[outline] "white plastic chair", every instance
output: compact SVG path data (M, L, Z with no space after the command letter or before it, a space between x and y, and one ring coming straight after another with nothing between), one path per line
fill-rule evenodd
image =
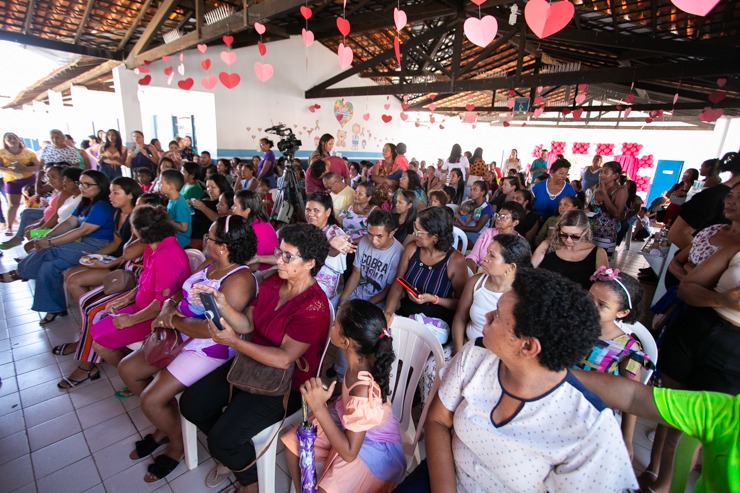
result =
M456 204L450 203L445 205L447 206L447 207L453 210L453 213L457 213L459 210L459 206Z
M657 365L658 357L658 348L655 339L647 328L641 322L636 322L633 324L628 324L620 323L619 326L624 332L635 336L641 344L644 352L650 359L654 365ZM643 369L640 380L644 385L648 382L654 370L649 370Z
M429 396L435 396L439 383L439 372L444 365L444 356L442 346L436 338L423 324L402 316L395 316L391 328L391 332L396 359L392 366L390 387L391 393L390 397L394 414L399 423L403 446L407 462L407 471L413 470L420 461L420 455L418 449L418 443L430 405L433 399L429 398L423 407L419 422L415 425L412 418L412 411L414 396L424 369L427 360L430 354L434 357L436 365L436 377Z
M453 226L454 247L458 249L461 253L465 254L467 250L468 244L468 239L466 235L462 230L457 227ZM460 248L457 247L459 241L460 245Z
M189 259L189 263L192 275L195 271L205 260L205 256L202 251L195 249L186 249L185 251Z

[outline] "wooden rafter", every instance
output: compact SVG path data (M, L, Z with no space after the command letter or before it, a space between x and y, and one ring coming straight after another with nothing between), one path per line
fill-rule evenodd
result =
M134 68L129 65L135 59L147 48L153 39L159 32L160 27L172 10L176 7L180 0L164 0L160 5L144 32L139 38L126 60L127 67Z
M88 0L84 13L81 19L80 19L74 39L74 44L77 44L84 30L93 7L96 0Z
M124 36L118 45L118 51L123 50L133 34L135 30L140 24L142 19L149 9L151 4L152 0L146 0L143 6L139 11L135 19L131 24L129 28Z
M29 0L29 4L27 10L22 32L23 35L28 35L31 27L35 11L36 0Z

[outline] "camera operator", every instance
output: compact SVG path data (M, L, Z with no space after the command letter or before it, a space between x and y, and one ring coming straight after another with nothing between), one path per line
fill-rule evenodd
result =
M344 161L340 158L330 156L335 142L334 137L330 134L324 134L320 139L317 149L313 152L309 158L309 169L311 164L318 160L322 160L328 164L328 171L335 173L343 178L344 183L349 184L350 180L349 171ZM311 193L319 191L326 191L323 184L322 179L313 176L310 172L306 174L306 193Z

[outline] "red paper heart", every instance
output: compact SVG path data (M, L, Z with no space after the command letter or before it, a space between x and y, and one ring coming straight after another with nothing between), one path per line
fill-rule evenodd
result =
M563 108L562 111L563 114L567 116L567 115L571 113L571 109L567 108Z
M337 17L336 24L338 29L342 35L346 37L350 32L350 25L349 21L341 17Z
M475 104L470 103L466 105L465 108L468 111L473 111L475 108Z
M151 63L151 61L149 60L144 60L144 64L146 65L150 65Z
M634 94L627 94L623 99L626 103L631 104L634 100Z
M191 78L186 78L188 79L181 80L177 82L178 87L184 90L190 90L193 86L195 81Z
M402 105L401 106L404 111L408 109L409 105L408 103L404 102L400 104Z
M719 103L720 102L725 99L727 95L725 91L716 91L711 93L708 97L709 101L715 104Z
M391 115L383 114L381 118L382 118L383 122L387 123L391 121L392 120L392 116Z
M720 108L705 107L699 115L699 119L704 122L710 123L715 121L721 117L724 113L724 110Z
M397 63L401 66L401 62L400 43L399 38L396 36L394 38L394 51Z
M152 79L151 75L147 75L142 78L138 80L138 84L141 85L149 85Z
M316 110L315 106L314 105L310 105L312 106L308 106L310 107L308 108L310 112L314 113Z
M575 9L571 1L565 0L550 4L545 0L529 0L526 5L524 11L525 20L530 29L541 39L545 38L556 33L566 27L575 14Z
M257 44L260 55L263 56L266 54L266 46L260 41L258 41Z
M645 123L648 124L652 123L653 119L648 117L648 118L645 119Z
M445 127L441 124L440 123L439 127L442 131Z
M534 102L535 105L538 105L542 103L543 101L543 97L541 96L536 96Z
M150 71L151 70L147 67L145 66L141 66L137 69L142 73L149 73Z
M430 100L434 101L436 99L437 95L438 94L433 93L428 96Z
M717 86L721 88L725 86L727 82L727 79L725 78L721 78L717 79Z
M582 109L584 108L579 108L575 110L573 110L573 119L575 120L579 120L584 110Z
M512 97L516 96L516 91L512 89L511 88L508 92L508 94L511 98Z
M171 75L172 74L174 69L173 68L172 66L168 66L163 69L163 73L167 76Z
M509 121L504 121L503 124L504 127L509 127L510 125Z
M201 61L200 64L203 69L207 71L210 68L211 64L211 60L207 58Z
M312 16L312 11L309 7L305 6L301 6L300 9L301 14L304 18L305 20L309 20Z
M222 38L223 42L228 46L231 47L233 43L234 38L230 35L224 35Z
M581 92L585 91L588 86L586 85L588 84L579 84L577 87L579 92Z
M314 104L314 106L316 109L320 109L322 107L318 104Z
M394 23L397 31L401 31L406 26L407 22L407 14L402 10L397 9L399 8L394 8Z
M200 81L202 86L207 90L211 90L215 87L218 82L218 77L215 75L209 75L211 76L206 76L202 77Z
M241 79L239 73L234 73L220 72L218 77L221 82L226 88L231 89L235 87L239 84Z

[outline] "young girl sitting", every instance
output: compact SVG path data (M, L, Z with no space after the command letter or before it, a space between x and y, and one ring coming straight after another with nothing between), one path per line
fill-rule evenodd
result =
M473 212L476 206L475 202L471 200L467 200L460 205L459 212L454 214L454 220L453 224L457 226L474 226L476 222L473 217Z
M594 282L589 291L600 314L601 336L589 354L576 368L623 376L630 379L639 381L642 367L653 368L653 364L643 352L640 343L630 335L626 333L614 322L618 320L627 324L638 321L643 293L638 281L616 269L601 266L590 278ZM636 419L634 415L623 414L622 419L622 432L630 457L634 457L632 443Z
M313 424L318 426L315 448L316 463L324 462L324 470L317 484L319 491L371 493L392 491L403 476L406 465L398 424L393 414L388 396L391 364L395 358L390 334L382 311L370 302L356 299L343 303L331 331L331 342L343 351L348 364L341 394L332 408L325 405L332 395L337 382L333 381L326 391L320 378L311 378L301 388L301 393L314 415ZM294 428L282 437L287 450L287 460L296 491L300 491L301 476L297 454L299 448Z

